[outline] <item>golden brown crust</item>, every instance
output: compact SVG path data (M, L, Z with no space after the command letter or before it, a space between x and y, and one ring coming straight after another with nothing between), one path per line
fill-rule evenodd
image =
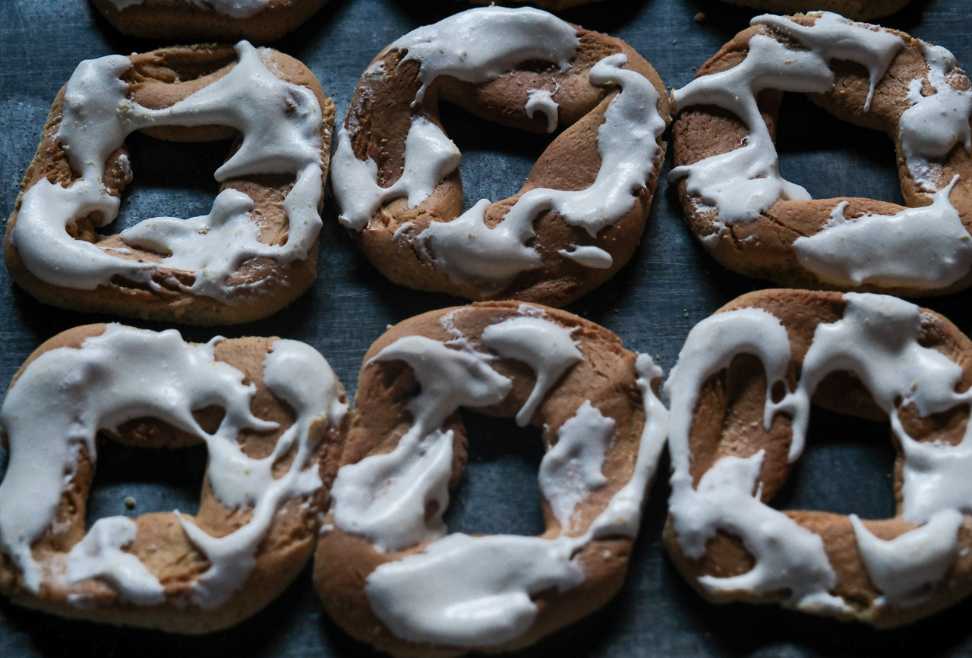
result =
M87 580L70 587L47 581L37 595L22 586L19 571L7 555L0 553L0 592L17 604L62 616L111 624L153 628L175 633L204 634L235 625L265 607L293 581L313 551L319 524L319 514L326 506L326 490L335 473L332 467L347 428L346 420L334 428L320 421L311 429L314 452L309 462L317 464L324 485L312 497L292 498L280 507L256 554L255 566L241 588L222 606L204 610L189 603L191 583L208 568L208 560L191 544L174 512L144 514L134 518L138 528L136 539L127 550L138 557L165 587L166 601L161 605L137 606L122 602L114 589L98 580ZM263 382L264 361L276 338L250 338L226 339L215 346L215 358L240 370L256 389L250 409L258 417L280 423L280 429L272 432L242 431L239 439L245 453L254 458L268 456L279 438L294 421L293 409L273 395ZM33 553L39 564L63 555L85 536L86 503L94 475L94 463L82 448L75 475L64 492L52 525L33 546ZM124 423L117 433L99 432L99 450L109 448L112 441L153 449L173 449L201 443L201 439L148 417ZM204 531L213 536L225 536L249 522L250 511L225 507L215 496L208 482L203 482L198 512L190 518ZM80 326L58 334L38 347L15 374L11 386L34 359L54 349L80 347L86 338L103 334L106 324ZM194 413L202 426L214 431L219 417L216 409L208 408ZM85 606L71 604L69 595L84 595ZM286 457L275 466L279 475L290 463Z
M778 415L769 430L764 430L762 422L766 390L765 374L759 361L752 357L737 357L729 368L711 377L700 391L690 435L691 474L695 483L723 456L749 457L761 450L765 452L759 479L762 500L769 501L781 490L793 466L787 459L791 435L789 419ZM832 593L845 599L851 609L843 616L886 628L911 622L948 607L972 592L972 550L960 551L945 580L925 601L912 607L870 606L881 594L869 578L848 516L807 510L785 510L788 517L821 536L838 583ZM817 325L838 321L843 315L845 304L841 293L776 289L745 294L718 310L717 314L745 308L764 309L777 317L786 329L792 348L787 384L793 389ZM677 568L702 595L715 602L745 601L767 603L784 601L789 594L781 592L761 596L745 591L717 592L701 587L698 579L706 575L722 577L746 573L753 565L753 558L735 536L722 532L708 543L704 557L695 561L682 551L670 517L664 532L664 543ZM923 308L920 345L938 350L962 367L961 391L972 385L972 342L945 317ZM840 413L878 420L885 418L860 382L844 372L828 376L814 393L813 403ZM908 434L919 441L956 443L961 439L968 414L961 409L922 418L912 406L899 410ZM881 539L891 539L917 527L900 516L903 456L897 443L894 491L899 510L895 518L863 521L865 526ZM960 547L972 548L972 525L966 517L958 533Z
M567 225L553 212L542 213L533 223L537 239L532 243L543 259L542 267L522 273L503 289L453 279L418 250L410 239L396 239L396 231L408 223L405 235L418 236L431 222L452 220L462 212L463 196L458 171L445 178L425 201L411 209L403 198L384 206L356 236L363 250L374 266L393 282L415 289L442 292L475 300L511 298L563 307L604 283L631 259L641 239L667 145L660 135L651 175L631 210L593 239L583 229ZM635 50L619 39L577 27L580 46L567 71L518 69L489 82L475 85L446 77L438 78L427 91L418 113L440 126L438 102L445 99L478 116L501 125L541 133L545 131L546 119L538 113L531 119L524 111L530 88L557 88L552 96L559 107L559 124L567 127L541 154L518 193L493 203L486 211L486 224L494 227L525 192L537 187L571 190L584 189L592 184L600 166L597 133L614 92L589 84L588 72L602 57L620 52L627 56L626 68L643 74L659 92L658 110L667 125L670 115L667 93L658 73ZM401 51L383 51L373 62L384 61L385 76L364 76L359 82L345 122L358 158L370 157L378 164L378 183L388 187L402 174L405 138L411 122L413 101L420 86L417 64L410 61L400 65ZM595 245L610 253L614 262L609 269L590 269L557 254L572 245Z
M264 318L287 306L308 289L316 278L317 242L311 247L307 258L283 264L264 257L247 260L230 278L231 283L261 282L259 287L238 289L230 303L187 293L166 283L167 274L172 274L184 284L192 282L192 275L170 270L155 277L159 287L153 290L119 278L94 290L71 289L49 284L28 271L11 239L24 193L41 178L66 186L77 177L57 139L64 99L63 87L54 101L37 150L21 184L21 191L6 227L4 246L7 268L18 285L43 302L68 309L196 325L235 324ZM237 59L230 47L201 45L166 48L130 56L134 67L124 76L134 101L154 109L168 107L227 74ZM260 175L228 180L220 188L233 188L246 194L256 203L252 216L260 227L260 239L269 244L282 244L287 240L288 220L282 201L294 182L279 176ZM311 71L298 60L277 51L268 51L276 74L283 80L309 88L316 96L322 111L321 140L322 175L326 179L335 109ZM228 127L210 126L189 128L157 127L143 131L154 138L176 141L214 141L234 136ZM86 218L75 223L73 236L107 247L127 246L132 252L121 257L158 261L159 255L123 244L117 235L102 236ZM123 147L110 156L104 180L107 190L120 195L130 182L128 169L121 164L127 150Z
M574 330L572 335L584 356L548 395L531 422L542 429L545 445L553 445L560 427L586 399L616 423L616 433L602 469L609 483L579 503L571 533L582 534L632 472L645 417L635 373L635 355L624 348L617 336L600 326L563 311L542 307L548 320ZM420 645L400 640L372 612L364 587L368 577L378 566L424 550L428 542L401 551L381 553L367 540L334 528L320 537L315 558L314 581L328 614L351 635L396 656L452 656L467 652L461 647ZM410 367L398 362L378 362L361 368L351 425L340 463L353 464L368 456L392 450L411 422L405 405L415 395L415 380ZM623 584L632 543L628 538L591 540L579 554L587 578L578 587L561 592L547 590L534 599L540 611L531 629L518 639L489 649L497 652L519 649L593 612L613 597ZM518 304L511 302L488 302L424 313L395 325L373 343L362 363L403 336L418 335L442 341L452 338L439 322L442 317L456 309L455 324L474 345L486 327L518 314ZM504 358L489 362L491 366L514 382L510 394L498 405L473 411L511 419L529 395L534 379L531 369L519 362ZM454 432L454 458L450 486L457 485L467 458L466 435L457 413L447 421L447 427ZM549 539L560 534L560 525L544 501L545 534Z
M798 261L793 244L798 238L818 233L827 224L837 203L846 201L845 217L854 218L867 214L894 214L904 209L901 205L873 199L848 197L807 201L778 201L753 221L730 224L719 236L715 213L696 204L683 179L678 186L682 209L691 230L698 238L706 238L706 246L715 259L730 270L787 286L832 289L836 287L820 279ZM811 95L811 99L837 118L866 128L882 130L894 141L902 195L907 206L927 206L931 201L910 175L901 148L899 126L900 115L912 105L908 98L909 81L924 77L927 69L920 41L902 32L888 29L902 39L905 44L877 86L868 112L863 110L869 87L866 69L849 62L832 63L835 81L830 91ZM748 132L740 120L720 109L708 106L692 106L680 112L673 125L674 166L688 165L737 148ZM949 198L967 229L972 228L972 156L958 145L943 163L941 186L947 184L953 173L961 176ZM760 33L784 38L761 24L738 33L701 67L695 77L730 69L747 57L749 38ZM945 288L862 286L854 289L912 296L948 294L972 284L972 272ZM774 136L778 125L781 93L767 90L759 96L759 105L770 132ZM789 18L806 26L817 20L814 16L800 15ZM952 78L952 84L968 88L972 83L963 75Z
M891 15L899 11L909 4L910 0L724 0L733 4L778 13L793 13L813 11L831 11L856 20L872 19Z
M123 33L134 37L186 43L196 41L210 41L231 42L243 39L259 42L266 42L278 39L297 28L322 8L327 0L268 0L265 9L253 15L245 17L232 17L214 10L202 8L191 0L146 0L119 10L110 0L92 0L93 4L116 29Z

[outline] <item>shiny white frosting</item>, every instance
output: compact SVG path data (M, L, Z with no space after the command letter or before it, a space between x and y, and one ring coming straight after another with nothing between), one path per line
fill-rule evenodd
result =
M868 109L875 90L904 44L900 37L876 26L852 22L833 13L819 12L813 26L803 26L785 17L766 15L753 19L753 24L767 25L800 43L803 49L792 49L769 35L757 34L751 38L745 60L730 69L699 77L672 94L678 108L712 104L735 114L749 130L742 147L673 169L673 178L683 178L697 208L712 214L717 231L702 242L711 248L728 225L754 220L780 199L810 200L805 188L785 180L779 173L778 154L756 101L759 92L768 89L813 93L828 92L835 84L830 60L854 61L867 69L870 87L863 109ZM927 81L937 91L929 96L921 96L923 77L910 81L909 96L913 106L902 114L899 127L901 147L910 173L922 191L931 195L931 205L905 209L893 215L872 214L848 220L843 217L843 201L835 207L833 219L815 235L798 238L793 245L801 265L829 284L846 287L873 285L900 287L941 288L957 282L972 269L972 250L966 230L949 198L955 179L943 179L941 163L957 143L972 149L969 124L972 92L955 90L947 81L957 66L949 51L925 44L923 48L928 67Z
M244 41L235 46L240 60L225 76L166 109L147 109L128 98L128 87L120 77L132 66L128 57L110 56L82 62L66 84L63 115L57 136L78 178L66 188L42 178L25 191L11 238L23 263L32 274L49 284L76 289L92 290L118 276L159 288L151 276L161 268L188 271L196 278L187 286L170 277L166 284L196 294L227 300L235 290L226 280L245 261L258 256L285 262L306 258L322 227L318 209L322 196L321 135L322 115L318 100L309 89L283 81L267 67L266 54ZM90 213L96 213L98 227L110 224L118 214L120 198L109 193L102 183L107 159L123 145L125 137L135 130L158 126L199 126L220 125L238 129L243 139L241 146L214 174L220 183L237 177L264 174L296 175L296 180L282 202L289 222L287 243L273 246L259 241L259 229L250 216L254 202L244 193L227 187L216 197L210 214L190 219L150 218L120 233L123 242L164 255L157 264L127 259L91 243L70 237L65 228Z
M87 338L80 347L49 350L30 363L7 393L0 411L0 423L10 443L10 461L0 488L0 546L21 572L24 587L36 594L47 581L66 587L92 577L108 583L123 600L140 605L160 604L166 596L161 582L136 556L123 550L136 538L136 523L125 517L101 518L63 559L36 561L31 545L51 530L63 491L70 485L81 448L93 463L97 458L95 438L99 430L113 430L128 420L151 417L203 439L209 454L206 479L218 501L230 508L250 509L250 520L224 537L211 537L187 515L178 515L187 535L211 564L193 583L191 601L203 607L218 607L243 585L254 564L256 552L278 509L287 500L313 493L322 485L316 464L310 458L315 447L310 426L321 419L335 425L344 415L337 379L324 358L313 348L292 340L276 340L264 363L263 379L269 390L292 407L298 418L279 438L271 455L261 459L248 456L236 438L242 430L262 432L277 430L277 424L253 416L249 408L256 388L246 382L242 372L213 356L217 338L205 345L187 344L174 329L159 333L112 324L99 336ZM195 409L216 405L226 413L214 433L205 432L192 415ZM294 456L285 474L274 476L273 466L289 454ZM71 594L70 601L82 606L84 594Z
M483 199L456 218L446 222L435 222L417 236L401 231L396 238L415 241L421 253L455 280L475 283L495 291L506 287L517 274L541 265L540 253L527 243L534 237L533 223L543 212L556 212L566 223L585 229L592 238L629 212L652 174L658 138L666 127L657 109L658 95L649 79L625 67L626 56L615 53L592 66L588 77L593 86L619 89L608 108L598 132L598 150L602 162L593 185L585 189L572 191L536 188L522 195L499 224L491 228L485 224L485 213L491 202ZM406 35L388 48L408 51L403 61L419 61L422 86L415 100L420 103L429 84L441 75L471 82L485 82L510 71L526 60L548 61L566 70L579 44L574 27L549 13L528 8L486 7L465 11ZM351 134L339 130L332 182L341 210L339 220L348 228L361 231L386 202L405 197L412 208L422 202L443 178L457 169L460 153L437 125L423 140L413 140L413 131L428 120L416 114L406 140L403 174L390 186L382 189L377 180L378 166L371 160L358 160L351 147ZM558 108L549 90L530 89L525 109L529 117L540 111L547 117L547 128L552 131L557 126ZM585 267L610 268L610 255L601 248L596 252L580 247L560 253Z
M585 532L572 535L574 510L594 491L608 485L601 470L615 433L615 422L586 400L557 431L557 441L540 463L541 491L560 527L560 533L534 537L503 535L476 537L460 533L448 534L441 517L448 503L448 484L452 463L452 435L440 425L461 406L489 406L505 399L513 383L489 365L498 356L524 361L535 371L538 390L543 380L553 386L580 355L569 331L525 304L517 315L488 326L481 339L483 351L459 335L445 343L417 336L404 336L381 351L372 362L403 361L411 367L421 391L408 405L414 423L392 452L371 456L340 469L332 491L335 527L367 537L378 550L398 550L425 543L422 551L381 565L367 577L366 592L373 612L399 638L419 642L462 647L491 647L513 640L529 630L539 612L531 596L551 588L566 590L582 583L586 575L575 555L592 540L609 536L634 537L638 530L641 502L663 446L668 415L650 387L662 374L646 355L638 359L639 384L644 396L646 421L631 479L614 494ZM458 333L453 317L445 325ZM533 355L530 346L541 349L541 354Z
M665 386L670 398L671 424L669 443L673 465L670 509L679 544L691 559L704 555L706 542L721 530L739 538L756 562L750 571L734 577L704 576L699 583L711 592L789 593L786 604L796 608L841 614L849 611L848 603L831 593L837 581L820 537L762 501L758 484L765 451L717 459L695 487L692 482L689 438L701 388L709 378L728 367L735 355L748 354L761 359L768 383L762 425L768 430L781 412L790 418L789 461L796 461L803 449L812 396L820 382L833 372L850 372L866 387L879 407L887 413L904 455L901 513L906 520L921 525L891 541L876 539L857 517L852 519L861 557L875 586L883 593L873 606L913 604L940 582L957 553L962 511L971 507L972 490L965 475L972 452L972 427L957 446L916 441L907 434L898 418L901 408L913 407L922 417L972 403L972 392L956 393L963 369L940 352L924 346L918 341L923 320L918 307L890 296L848 293L842 319L818 325L803 361L797 386L790 391L786 379L792 354L787 330L773 314L754 307L715 314L692 329ZM774 403L772 389L783 386L784 396Z

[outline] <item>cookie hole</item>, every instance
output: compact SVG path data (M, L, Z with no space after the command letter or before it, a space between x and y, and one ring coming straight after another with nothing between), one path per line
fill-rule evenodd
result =
M207 461L207 452L204 445L175 449L134 447L107 440L100 441L97 464L88 503L86 521L88 528L100 518L121 515L132 517L154 512L170 512L176 509L188 514L195 514L199 506L199 498Z
M793 466L787 481L772 502L775 508L809 510L843 514L857 514L863 518L887 518L895 515L895 503L893 494L894 452L889 439L890 429L887 423L876 422L836 413L814 406L812 411L803 454Z
M538 535L544 533L544 523L538 479L539 465L544 453L539 430L535 428L518 428L511 419L497 419L463 411L462 415L468 435L468 461L458 487L451 492L451 500L445 518L450 531L474 534L499 534Z
M440 117L446 132L463 153L459 168L463 183L464 207L468 208L481 199L496 201L509 197L517 192L539 156L553 138L549 135L539 135L503 126L484 120L447 103L442 103Z
M864 129L838 119L816 105L806 95L790 93L784 95L777 135L777 146L782 174L788 180L804 187L816 200L842 196L857 196L902 203L893 145L890 139L880 131Z
M771 398L774 403L779 403L786 396L787 390L786 384L782 381L776 381L771 388Z
M98 231L105 233L117 233L148 218L161 217L188 218L208 214L220 187L213 176L216 169L224 163L231 144L227 141L199 143L191 142L177 142L155 139L136 132L126 139L129 159L134 178L123 194L123 200L118 219L112 224Z

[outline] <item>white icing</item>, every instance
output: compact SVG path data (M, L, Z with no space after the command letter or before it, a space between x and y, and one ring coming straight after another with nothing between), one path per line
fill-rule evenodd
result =
M525 105L525 112L529 118L533 118L538 112L546 118L546 130L549 134L556 130L558 123L558 112L559 106L554 100L550 91L543 89L530 89L528 92L528 99Z
M80 445L95 463L95 435L102 429L114 430L129 419L152 417L204 439L209 455L206 477L218 499L228 507L254 506L248 523L224 538L211 538L182 516L183 528L212 564L194 583L193 601L207 607L219 605L244 583L254 555L277 509L287 499L312 492L322 484L313 464L305 468L311 448L310 425L320 418L339 423L344 408L338 397L337 381L325 360L313 348L291 341L277 340L263 367L266 386L294 409L298 419L278 440L271 456L260 460L246 456L236 438L241 430L272 431L277 425L253 416L249 407L256 388L244 382L244 373L214 358L215 341L205 345L187 344L175 330L158 333L110 324L101 335L86 339L81 347L50 350L33 361L9 390L0 411L0 419L10 444L10 461L0 488L0 544L20 569L25 587L36 593L49 576L32 555L31 545L51 528L62 493L71 482ZM97 522L67 557L69 583L88 577L106 578L122 598L138 604L159 601L148 569L136 567L137 558L120 550L134 539L135 528L122 519L114 518ZM192 411L215 404L225 411L219 427L211 435L196 423ZM286 474L274 479L272 464L287 456L296 444L296 453Z
M564 423L558 431L558 441L545 455L540 465L539 480L541 490L560 526L570 530L572 517L578 503L590 493L606 484L607 480L601 471L606 451L615 432L615 421L605 416L586 400L578 409L574 416Z
M811 198L804 188L783 179L779 172L778 154L757 103L758 92L768 89L808 93L823 93L833 88L834 76L827 62L836 59L858 63L869 69L870 91L864 106L866 110L874 90L903 43L899 37L880 29L850 21L834 13L822 12L812 26L802 26L785 17L766 15L755 17L751 23L768 25L801 43L807 50L791 49L770 36L757 34L750 39L748 53L743 61L730 69L699 77L672 94L679 110L694 105L715 105L739 117L749 132L740 148L672 169L673 178L685 178L688 192L698 198L700 206L716 213L718 222L723 225L753 220L780 199L805 200Z
M58 138L79 178L66 188L42 178L25 192L11 238L27 268L45 283L76 289L93 289L117 276L158 287L151 276L161 268L183 269L196 275L193 285L173 284L195 294L226 299L234 290L225 280L247 259L264 256L282 262L305 258L322 225L317 211L322 195L320 145L321 109L314 94L307 88L285 82L268 70L262 53L244 41L235 46L240 60L228 74L172 106L157 111L139 105L127 97L127 86L120 78L132 65L127 57L111 56L82 62L67 84ZM137 129L166 125L187 126L224 125L238 130L244 138L240 147L214 174L217 181L258 174L295 174L297 179L283 201L289 222L287 243L275 246L260 242L257 226L248 218L253 202L242 192L226 188L217 197L209 215L186 220L170 218L149 219L121 233L121 238L132 246L145 247L164 255L157 264L128 259L70 236L65 227L93 212L98 226L110 224L118 214L119 198L107 192L102 183L107 157L123 145L126 136Z
M332 186L340 208L339 220L345 227L358 231L362 230L382 205L397 198L406 198L410 207L416 206L428 197L443 178L457 169L461 155L457 146L449 139L438 125L422 117L414 117L406 139L403 171L397 181L388 187L381 187L377 182L377 164L371 159L362 161L355 156L347 130L343 127L338 131L337 144L333 159Z
M925 598L925 588L941 582L958 553L958 531L963 521L963 515L956 510L942 510L931 517L926 524L903 534L891 540L883 540L873 535L854 514L850 517L858 545L858 549L871 581L884 595L888 602L906 606L920 604Z
M909 84L908 98L913 105L902 113L899 124L901 146L910 173L924 192L935 192L940 188L941 162L945 160L956 145L961 144L967 152L972 153L972 131L970 127L970 115L972 111L972 90L958 90L949 83L953 75L958 76L961 72L953 55L945 48L922 43L922 49L928 68L927 80L934 90L927 96L922 95L922 80L915 78Z
M822 230L808 237L800 237L792 244L799 262L823 281L836 285L854 287L866 284L893 287L918 286L922 287L950 285L962 279L972 267L972 239L949 198L958 179L956 175L950 183L935 194L933 204L904 209L893 215L866 214L851 220L843 216L847 203L843 201L835 207L830 221Z
M452 432L439 429L447 417L461 406L480 407L499 403L509 392L512 382L495 371L476 353L450 349L440 342L419 336L405 336L382 350L369 364L387 361L403 361L411 366L421 392L407 405L414 422L391 452L371 456L340 469L330 492L335 525L343 530L369 538L379 550L397 550L441 536L445 530L441 517L448 504L448 482L452 465ZM426 511L433 505L437 512L429 518Z
M124 595L126 599L140 605L150 605L162 602L165 596L163 586L136 556L121 550L134 541L137 531L136 523L127 517L116 516L97 520L84 538L73 547L66 557L67 581L72 584L91 578L103 579Z
M427 89L437 77L445 76L471 83L482 83L496 78L514 69L518 64L529 61L551 62L565 70L579 43L574 27L550 13L531 8L515 9L492 6L472 9L452 15L434 24L423 26L401 37L387 48L385 52L399 50L407 52L401 62L414 61L419 63L422 86L417 95L416 103L422 100Z
M618 86L619 91L607 110L597 136L601 165L594 183L585 190L568 191L537 188L523 194L501 222L490 229L484 221L490 201L482 200L449 222L435 222L415 238L419 251L456 280L470 280L497 289L505 287L518 273L541 266L540 254L528 243L534 235L533 223L543 212L556 212L568 224L584 228L593 237L622 218L632 207L651 174L659 137L666 125L657 110L658 95L652 84L640 74L623 68L626 57L618 53L600 60L588 73L591 84L603 87ZM475 83L493 80L526 60L540 60L566 68L579 45L574 28L551 14L530 8L512 9L489 7L469 10L407 34L388 48L408 51L403 61L419 61L422 85L415 102L420 102L427 87L440 75ZM343 129L339 135L332 179L343 225L361 231L384 203L407 196L410 208L419 204L457 166L459 153L439 128L423 148L408 149L413 131L426 119L415 115L406 142L405 165L400 179L386 189L377 184L377 165L371 160L357 160L351 148L351 138ZM533 88L524 109L531 118L537 110L546 114L549 130L556 128L558 109L549 92ZM607 252L581 247L562 255L586 266L604 268ZM397 237L410 239L404 232Z
M596 246L590 245L575 245L568 249L559 250L558 253L563 257L572 260L577 263L586 267L594 269L610 269L613 265L613 258L610 253Z
M264 10L269 5L269 0L184 0L188 6L200 9L213 11L234 18L248 18L254 16ZM116 9L123 10L130 7L142 5L146 0L108 0Z
M530 395L516 415L516 424L522 427L529 423L550 390L572 366L584 358L571 337L571 332L548 320L535 317L516 317L488 326L482 333L482 343L502 356L520 361L529 365L536 375L536 382Z
M907 435L898 416L900 408L912 406L921 417L943 412L962 404L972 405L972 393L956 393L963 369L940 352L919 343L922 320L918 307L890 296L847 293L844 316L835 322L818 325L801 367L801 375L794 391L788 388L785 378L789 367L790 347L786 330L775 316L761 309L743 309L717 314L694 327L665 386L671 400L670 449L673 461L671 512L680 545L691 558L704 554L706 541L722 530L739 537L756 562L751 572L730 578L707 576L699 582L711 591L789 592L788 606L840 613L847 605L829 592L836 582L820 537L760 501L757 487L763 452L746 457L722 457L706 472L696 488L692 485L689 438L700 389L710 377L725 369L738 354L750 354L762 360L767 384L763 423L768 430L778 412L789 414L791 434L789 461L797 460L803 449L812 395L821 381L834 372L851 372L871 394L875 403L890 416L892 428L904 451L902 513L909 521L928 524L887 546L872 538L861 542L862 556L876 586L883 590L887 602L899 603L918 586L936 584L955 556L955 516L942 514L972 509L972 489L965 474L972 463L972 428L956 446L918 442ZM775 403L771 391L782 384L785 394Z
M419 461L432 450L422 445L442 439L441 423L470 397L474 406L497 403L507 396L511 383L488 365L488 355L466 349L452 349L429 339L412 336L402 338L383 350L375 359L406 361L413 369L421 391L409 404L414 423L392 452L370 456L339 471L332 494L335 525L343 530L367 535L380 550L398 542L402 548L431 540L422 551L380 566L366 580L366 592L374 614L397 636L411 641L466 647L490 647L518 638L532 626L538 610L531 596L548 589L566 590L583 582L584 572L573 556L594 538L609 536L633 537L637 533L642 498L652 475L667 432L667 415L650 386L661 372L645 355L638 360L647 419L631 479L620 489L583 535L568 535L574 508L592 490L604 486L601 464L614 432L614 423L588 401L558 431L559 440L541 464L541 490L561 524L561 535L551 538L501 535L481 537L445 533L440 515L448 501L446 485L451 467L451 451L442 471L431 469L413 473L408 478L383 467L390 462ZM560 337L533 314L524 314L494 325L506 345L519 334L521 343L514 352L526 354L524 346L542 338L562 343L554 363L563 363L573 344L566 329ZM441 486L436 514L425 517L430 491ZM409 543L394 540L402 539L402 523L413 529ZM376 488L394 487L394 493L366 494ZM421 512L401 514L406 507Z

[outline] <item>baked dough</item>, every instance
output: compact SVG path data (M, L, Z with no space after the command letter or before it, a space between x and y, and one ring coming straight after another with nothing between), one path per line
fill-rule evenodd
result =
M434 311L409 319L389 329L367 352L360 375L351 426L331 495L332 503L315 557L315 583L329 615L351 635L395 656L451 656L474 650L496 652L522 648L603 606L621 588L640 518L640 508L664 442L667 414L651 388L662 372L647 357L626 351L617 337L604 328L573 315L538 305L497 302ZM547 530L540 536L447 534L442 518L466 460L466 437L457 412L460 407L542 428L547 451L538 471Z
M972 238L967 231L972 221L972 141L969 124L972 100L969 80L948 51L897 31L849 21L835 14L816 13L792 17L759 16L706 63L692 82L672 94L680 114L673 127L674 162L682 208L692 231L719 262L734 271L790 286L863 290L916 296L948 293L967 287L972 280ZM813 201L805 189L781 177L773 137L779 117L780 91L812 92L812 99L837 117L864 127L882 130L894 140L904 206L877 200L847 197Z
M191 324L232 324L270 316L307 290L315 278L323 183L328 167L334 108L311 72L300 62L282 53L241 42L234 49L216 46L172 47L127 57L110 56L82 62L54 102L37 151L22 183L22 190L5 230L6 265L17 284L43 302L71 309ZM222 186L209 215L188 219L158 218L145 220L115 236L95 231L117 217L123 191L133 176L124 145L126 135L138 129L155 138L179 141L210 141L243 135L215 176Z
M211 41L233 42L242 39L264 42L275 40L294 30L316 13L327 0L92 0L93 4L112 25L121 32L134 37L178 42Z
M324 358L310 346L296 341L267 338L216 339L205 345L186 343L174 329L159 333L114 324L82 326L63 332L41 345L15 375L0 409L0 418L11 459L0 487L0 592L18 604L67 617L195 634L229 627L258 612L292 582L312 553L325 500L324 484L332 479L327 455L340 452L346 406L343 389ZM85 529L86 503L99 450L111 448L106 438L140 447L166 450L205 442L209 458L198 511L194 515L172 512L102 518Z
M368 260L393 282L416 289L442 292L471 299L513 298L562 306L604 283L632 257L643 233L665 148L662 137L669 119L668 100L661 80L649 64L621 40L571 25L548 13L530 8L487 7L469 10L408 33L380 52L362 76L337 139L332 178L341 223L355 234ZM481 201L463 212L458 149L443 131L438 116L439 100L446 100L493 122L535 132L562 131L539 158L519 193L498 202Z
M968 475L972 453L972 424L968 423L972 394L972 342L949 321L936 313L887 295L766 289L737 298L692 329L665 386L671 403L669 446L673 467L670 512L663 539L677 567L695 588L711 601L775 602L800 611L890 627L922 618L957 602L972 591L972 523L966 514L972 507L972 487ZM812 402L844 414L889 421L897 454L893 484L898 510L893 518L868 520L827 512L775 509L769 506L802 452Z

